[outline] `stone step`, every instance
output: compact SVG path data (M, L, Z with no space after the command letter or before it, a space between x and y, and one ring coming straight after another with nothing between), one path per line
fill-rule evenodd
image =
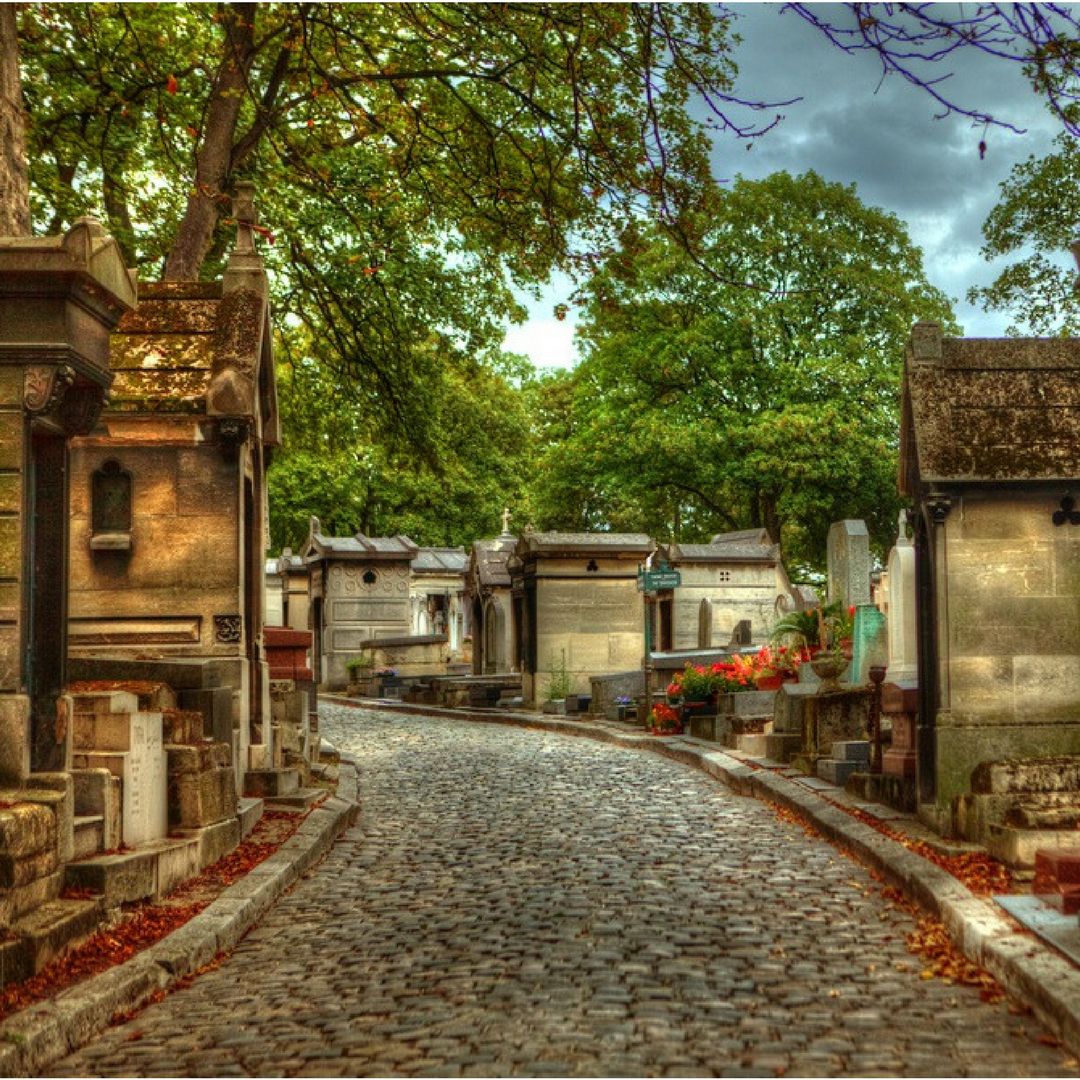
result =
M870 743L865 740L838 740L831 744L830 756L837 760L854 762L868 767L870 759Z
M108 680L95 682L73 682L68 691L73 697L76 711L83 711L84 704L92 704L95 711L159 711L177 706L175 691L167 683L151 680Z
M754 757L765 757L767 753L767 744L768 736L764 734L732 734L727 737L724 744L731 748Z
M161 897L239 843L239 826L236 817L199 829L187 830L173 838L148 842L130 850L105 852L69 863L65 868L64 885L72 889L87 889L102 896L109 906L131 901Z
M275 796L266 800L266 809L303 812L308 809L323 798L330 794L325 788L302 788L286 794Z
M274 798L294 792L299 789L299 769L249 769L245 775L244 784L245 795L264 798Z
M799 733L775 732L766 736L766 743L767 757L779 762L789 762L802 748L802 737Z
M96 854L104 850L104 815L83 815L74 817L74 858L79 859Z
M858 762L847 760L840 760L833 758L821 758L816 761L816 771L818 778L839 787L844 787L849 777L856 771L864 771L865 767Z
M4 975L4 984L22 981L38 973L43 967L70 947L94 932L104 920L105 904L101 898L52 899L14 921L10 928L14 937L0 944L0 970Z
M73 692L73 711L75 715L85 714L96 715L103 715L111 713L131 713L139 710L139 699L137 695L128 692L114 691L77 692Z

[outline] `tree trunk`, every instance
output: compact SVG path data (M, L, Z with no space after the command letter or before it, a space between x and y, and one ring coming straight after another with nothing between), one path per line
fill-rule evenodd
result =
M760 498L760 503L762 519L762 525L766 530L771 541L778 546L781 542L781 532L782 522L778 514L775 496L768 492L762 492Z
M165 280L195 280L210 248L230 178L233 146L242 105L249 92L247 81L254 54L254 24L258 5L253 3L236 3L221 7L226 37L222 62L218 69L208 104L201 143L196 155L195 181L175 239L166 262L164 275Z
M0 235L15 236L30 235L29 183L25 149L25 119L21 93L15 4L1 4L0 9Z

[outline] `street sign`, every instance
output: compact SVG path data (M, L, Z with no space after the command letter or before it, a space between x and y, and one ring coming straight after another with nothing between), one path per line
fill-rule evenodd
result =
M640 590L647 592L663 591L676 588L681 586L681 576L680 571L669 569L651 570L643 571L639 578Z

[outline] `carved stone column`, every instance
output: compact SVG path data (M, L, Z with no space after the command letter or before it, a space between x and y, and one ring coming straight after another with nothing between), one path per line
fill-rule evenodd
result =
M67 767L70 741L61 691L65 682L68 524L67 481L69 437L89 432L97 422L112 378L109 368L109 334L122 315L136 304L134 278L124 266L118 247L95 220L81 219L63 236L46 239L0 238L0 783L19 783L32 771L55 771Z

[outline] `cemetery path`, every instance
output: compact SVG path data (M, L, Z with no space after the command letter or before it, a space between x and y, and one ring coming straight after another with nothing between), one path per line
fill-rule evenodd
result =
M912 918L882 898L879 887L860 866L755 801L733 795L704 775L668 760L588 740L499 726L323 706L324 733L359 760L362 816L317 869L279 902L224 963L52 1067L52 1075L768 1076L781 1075L1051 1076L1076 1073L1063 1051L1041 1044L1035 1021L981 1001L976 991L920 977L921 963L904 947Z

